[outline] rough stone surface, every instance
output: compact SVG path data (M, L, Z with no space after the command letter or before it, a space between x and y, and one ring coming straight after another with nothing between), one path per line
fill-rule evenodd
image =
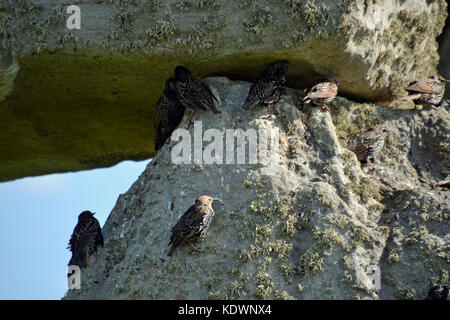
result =
M300 91L288 89L287 95L271 109L276 119L268 120L266 107L259 107L247 113L239 108L245 99L250 83L219 77L206 79L220 100L221 115L196 111L192 121L202 121L203 129L280 129L279 158L271 163L245 164L172 164L170 150L177 142L167 143L126 193L121 195L103 228L106 246L90 259L89 267L82 270L82 289L68 292L66 299L352 299L423 299L433 284L447 282L450 263L449 192L434 186L450 172L450 113L445 109L433 110L391 109L368 103L358 103L339 97L333 102L331 114L316 107L302 106ZM198 244L202 253L193 253L188 245L180 246L170 259L167 255L170 229L186 209L202 194L223 198L225 204L214 203L216 216L204 241ZM384 123L392 132L378 158L375 172L362 170L354 153L350 149L357 135L378 123ZM377 290L369 274L374 265L381 271L381 289ZM193 135L194 128L187 114L180 125ZM205 151L210 142L204 142Z
M0 35L17 54L20 70L14 82L14 89L0 105L0 181L31 175L108 166L125 159L141 159L153 156L153 110L164 84L176 65L183 64L200 76L224 76L239 80L252 80L269 63L278 59L289 59L292 68L287 80L290 87L301 88L320 75L334 76L341 84L339 95L367 101L386 101L405 93L400 89L411 80L435 73L438 60L436 36L440 34L444 25L447 4L445 0L378 1L340 0L229 1L207 0L92 1L82 0L70 2L81 7L81 30L66 30L66 5L50 0L0 0Z

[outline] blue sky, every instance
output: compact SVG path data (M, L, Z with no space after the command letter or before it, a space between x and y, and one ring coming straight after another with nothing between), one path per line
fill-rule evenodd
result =
M115 204L119 194L125 193L142 172L149 160L139 162L125 161L113 167L72 173L56 174L21 179L9 182L0 183L0 253L1 257L0 270L0 299L59 299L65 294L67 285L67 264L70 258L70 251L66 248L71 234L76 224L79 213L85 210L96 212L96 216L102 227Z

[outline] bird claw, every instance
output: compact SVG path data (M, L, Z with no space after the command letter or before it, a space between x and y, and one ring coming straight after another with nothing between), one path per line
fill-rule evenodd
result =
M270 114L267 115L262 118L267 118L269 120L275 120L276 118L274 115Z
M367 173L373 173L377 171L379 169L374 166L376 165L370 164L369 172Z
M188 242L193 250L193 252L198 253L200 253L203 252L195 248L191 242L189 240Z
M196 253L194 254L199 254L203 252L197 249L193 249L191 253L193 254Z
M268 113L267 117L270 121L270 119L275 119L276 117L272 115L270 107L268 109Z

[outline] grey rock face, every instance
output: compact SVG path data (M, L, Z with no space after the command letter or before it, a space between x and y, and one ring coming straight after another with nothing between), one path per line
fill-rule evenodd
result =
M88 267L82 270L82 289L68 292L64 299L293 299L423 299L431 285L448 281L449 260L449 212L448 192L433 186L449 173L449 156L450 115L447 110L423 110L417 114L414 128L411 110L394 110L367 104L354 103L338 96L331 106L331 115L317 107L302 106L300 92L287 88L287 95L271 108L276 119L268 119L266 107L257 107L248 113L240 109L251 83L218 78L207 78L208 83L219 100L220 115L198 111L194 113L193 121L202 121L203 129L256 129L279 130L279 157L269 163L245 164L174 164L171 159L171 149L177 142L168 142L126 193L120 196L103 229L106 246L90 259ZM193 253L189 245L181 245L171 258L167 257L170 229L198 196L204 194L222 198L225 204L214 203L215 216L206 238L196 246L202 253ZM369 127L382 121L391 132L375 164L377 171L369 173L362 170L354 153L348 149L355 137ZM372 269L381 271L381 289L377 290L372 278ZM194 126L186 114L180 126L194 135ZM204 151L210 142L203 142Z
M294 67L291 74L303 76L289 84L306 86L313 77L321 74L336 77L341 84L340 92L361 98L372 99L387 98L388 90L393 90L405 77L409 79L434 73L438 58L436 37L442 32L446 16L446 0L432 2L424 0L372 2L352 0L339 1L319 0L309 1L285 0L280 2L264 1L245 1L237 3L233 1L199 0L191 2L174 0L166 1L99 1L93 2L83 1L79 3L82 24L80 30L66 30L66 6L59 4L55 7L51 0L3 2L5 24L2 31L9 35L11 44L18 53L26 56L33 52L58 51L86 51L97 54L103 54L107 51L155 55L164 54L174 55L175 60L186 54L212 58L208 74L220 72L225 76L254 77L263 63L268 63L276 57L289 59Z
M339 95L366 101L387 101L405 94L403 89L411 80L423 78L435 73L438 60L436 37L441 33L445 22L447 4L445 0L372 1L352 0L287 0L279 1L177 0L121 1L117 0L75 1L81 11L81 30L69 30L66 26L68 4L49 0L0 0L0 35L8 39L9 46L17 53L21 68L8 99L0 103L0 140L5 142L0 148L0 182L27 176L110 166L125 159L144 159L154 156L154 129L147 124L153 120L154 107L162 91L165 80L172 76L175 65L185 65L197 76L224 76L237 80L253 81L269 63L281 59L290 60L291 68L287 81L289 87L303 89L313 80L325 76L336 78L340 82Z

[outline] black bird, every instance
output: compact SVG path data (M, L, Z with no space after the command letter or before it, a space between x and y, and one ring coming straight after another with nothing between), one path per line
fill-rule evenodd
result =
M450 300L449 291L449 286L447 285L436 285L438 286L434 286L429 290L428 295L425 299L426 300Z
M77 224L75 227L69 242L68 248L72 251L72 257L68 265L76 265L82 268L87 267L87 257L95 252L100 244L103 248L104 242L101 228L97 219L93 215L95 214L88 211L84 211L79 215Z
M402 100L405 101L413 100L414 104L427 104L435 108L439 107L443 104L441 102L444 95L445 89L445 82L450 81L445 79L440 75L434 75L425 79L421 79L416 81L411 82L405 90L410 94ZM448 105L447 101L444 105Z
M172 227L169 245L172 245L167 256L171 256L176 248L185 241L187 241L195 252L200 252L192 245L191 240L197 240L203 238L206 234L208 229L215 214L211 204L216 200L221 201L223 200L215 198L205 195L199 197L191 207L184 213L176 224Z
M180 101L176 88L176 82L174 78L170 78L166 81L166 85L163 94L158 101L156 107L154 123L155 133L155 151L158 151L163 145L180 123L185 113L186 108Z
M323 109L329 111L327 104L333 101L337 95L338 89L338 82L330 77L325 79L320 79L313 82L305 89L306 95L303 100L307 103L311 102L316 105L322 106Z
M198 108L205 111L211 110L215 114L221 113L221 111L217 110L214 100L218 102L217 98L216 98L207 84L192 74L190 72L188 69L182 66L177 66L175 69L175 83L180 101L186 108Z
M285 85L286 81L285 77L289 70L289 62L286 60L280 60L273 63L266 69L262 73L251 86L246 100L242 106L245 111L253 108L258 105L263 104L268 106L268 112L271 117L270 105L279 101L281 97L285 92Z

